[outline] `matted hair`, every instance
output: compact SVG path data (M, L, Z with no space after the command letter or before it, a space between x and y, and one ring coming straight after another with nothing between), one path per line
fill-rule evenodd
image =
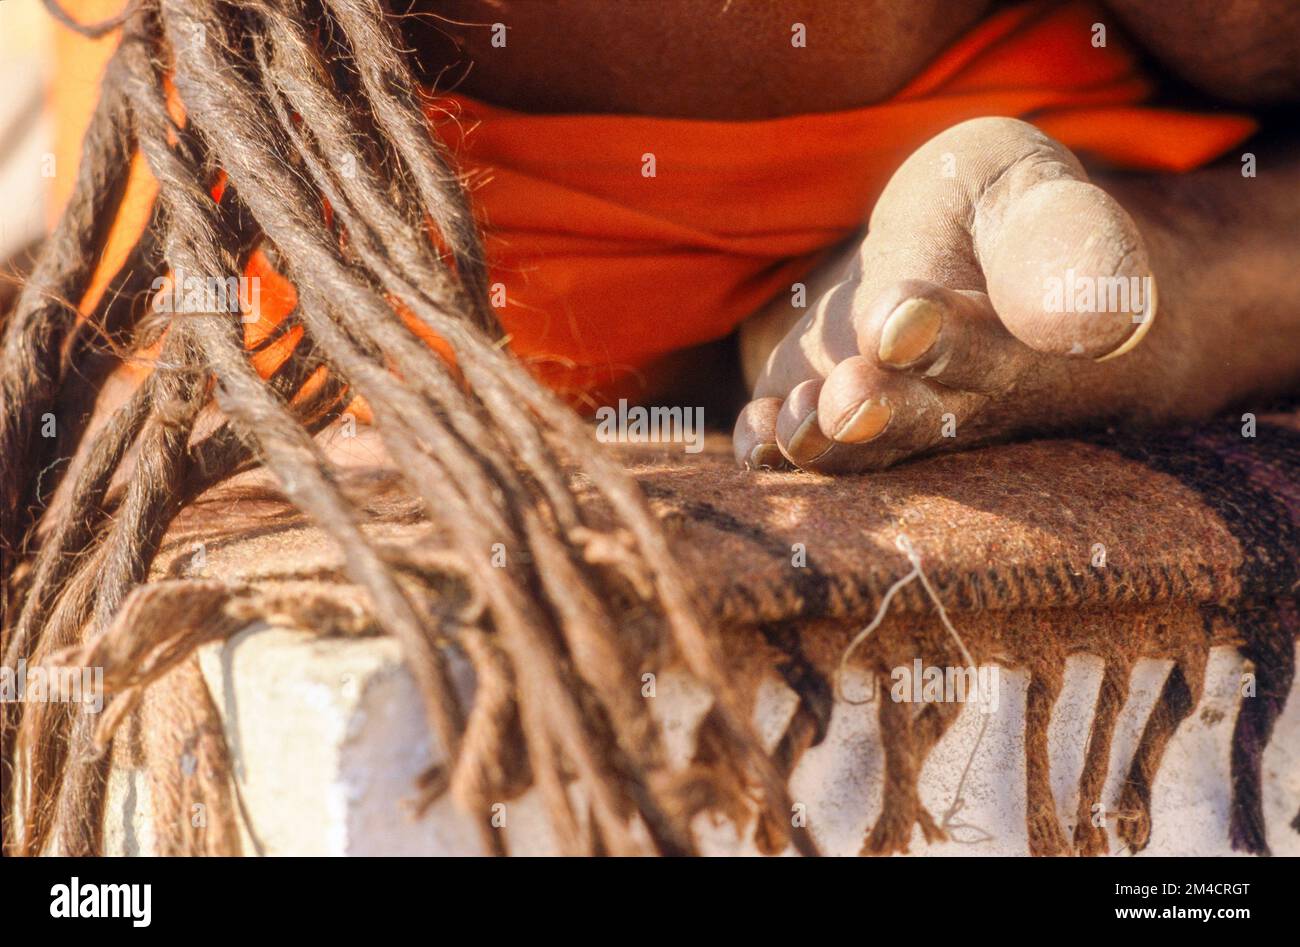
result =
M714 695L713 730L761 790L775 825L789 827L785 783L762 751L723 667L719 637L704 626L658 522L617 459L602 454L582 420L506 352L485 295L484 252L459 178L428 124L390 12L377 0L137 0L118 22L78 28L89 34L122 28L85 141L74 192L6 321L0 389L0 508L5 571L4 661L36 660L97 638L148 574L160 541L179 510L205 490L256 463L265 466L288 501L339 543L348 577L369 592L378 624L401 642L431 727L448 751L449 764L423 780L431 795L448 787L484 828L485 845L502 852L502 835L487 828L487 810L514 752L542 792L563 851L624 851L693 852L689 823L702 795L668 767L659 734L639 691L642 659L660 647L673 649ZM47 851L53 837L68 855L99 851L108 755L86 713L35 702L3 708L4 851ZM363 397L406 488L441 525L484 613L472 628L412 599L395 562L360 528L365 518L313 437L345 404L345 395ZM304 339L269 381L253 369L237 315L177 314L161 325L141 317L140 297L168 270L225 279L239 274L257 245L297 287L298 305L273 336L300 329ZM149 226L94 311L82 320L77 312L105 246L136 151L143 154L160 187ZM128 354L160 340L162 349L145 381L92 437L85 434L87 417L106 379ZM608 603L637 588L661 618L662 642L632 641ZM463 707L448 679L447 648L460 648L476 669L476 698ZM393 300L448 343L454 366L425 345L398 316ZM176 687L160 697L191 717L212 711L206 696ZM578 474L603 498L602 527L573 491ZM577 819L565 783L577 776L593 818ZM214 401L223 421L209 434L195 433L201 410ZM64 502L50 503L74 453L80 453ZM492 568L489 551L498 542L513 553L511 569ZM57 438L37 436L47 413L57 417ZM298 397L323 365L330 381ZM168 79L185 119L169 114ZM218 200L211 193L219 173L227 183Z

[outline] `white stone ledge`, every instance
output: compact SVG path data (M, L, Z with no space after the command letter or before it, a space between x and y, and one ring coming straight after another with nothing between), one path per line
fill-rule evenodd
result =
M259 624L200 653L204 674L224 719L238 784L252 829L245 848L271 855L417 855L472 854L481 851L475 827L444 798L417 821L406 808L417 777L441 752L426 730L413 683L393 639L328 639ZM1233 650L1222 647L1211 653L1204 700L1171 740L1154 789L1151 855L1227 855L1230 737L1236 719L1241 662ZM793 798L804 805L819 843L827 854L856 854L880 807L882 767L875 708L837 705L827 739L804 758L792 782ZM966 783L961 821L992 836L975 844L926 844L916 830L911 848L913 854L1026 854L1023 722L1026 675L1002 670L999 710L992 714ZM1071 658L1049 733L1052 781L1062 825L1070 833L1077 805L1077 784L1101 673L1099 659ZM1274 853L1300 855L1300 835L1288 826L1300 803L1300 678L1264 757L1265 813ZM920 787L922 800L938 820L949 806L984 719L977 706L968 706L925 764ZM1131 694L1117 725L1104 801L1113 807L1122 776L1118 762L1129 759L1170 663L1144 660L1134 672ZM117 854L152 851L145 782L136 773L116 772L109 807L108 844ZM659 674L653 710L666 726L669 751L680 758L689 753L693 727L707 704L697 685L681 674ZM543 855L553 850L538 794L532 790L505 807L512 852ZM755 722L768 740L774 742L794 706L794 695L775 680L760 695ZM731 828L702 817L698 827L704 848L711 853L750 853ZM460 685L471 687L468 668L460 668Z

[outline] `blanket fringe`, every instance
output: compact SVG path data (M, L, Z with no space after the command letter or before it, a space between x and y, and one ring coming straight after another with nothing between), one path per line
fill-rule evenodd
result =
M1051 787L1048 744L1048 732L1053 708L1062 688L1064 671L1063 664L1058 662L1044 662L1031 669L1027 695L1025 722L1026 786L1026 821L1030 854L1037 856L1057 856L1069 853L1069 845L1058 818L1055 800Z
M1240 651L1253 666L1254 691L1244 694L1233 735L1230 767L1233 791L1229 821L1229 838L1234 849L1260 855L1270 855L1263 814L1262 759L1277 720L1281 714L1296 674L1296 638L1300 630L1300 606L1293 598L1282 601L1274 614L1254 616L1245 626L1246 640Z
M193 654L198 645L227 638L257 616L302 626L334 612L362 629L369 620L324 595L314 598L205 581L158 581L134 591L104 635L55 656L58 663L103 667L111 699L94 732L98 755L77 763L107 769L107 750L122 722L131 720L141 742L160 854L235 854L242 850L241 823L252 833L242 810L220 719ZM1155 778L1170 740L1203 699L1213 617L1206 615L1205 634L1184 643L1144 724L1113 811L1102 800L1117 721L1127 699L1138 649L1111 642L1088 736L1072 840L1062 829L1049 775L1048 731L1064 677L1065 652L1040 653L1030 666L1025 712L1026 828L1031 855L1106 854L1110 848L1106 822L1114 819L1117 836L1134 853L1148 846L1152 832L1151 801ZM622 852L633 847L590 802L575 810L568 788L571 775L546 758L546 738L529 728L511 667L488 630L465 624L454 635L474 669L476 683L461 754L453 767L425 774L421 805L449 790L461 810L479 818L485 850L498 855L508 852L507 833L487 821L493 802L515 798L534 782L546 799L558 845L568 853ZM864 856L906 852L918 825L927 843L949 837L919 799L919 778L926 759L965 707L961 702L937 702L918 707L889 699L888 669L923 643L952 647L955 636L947 623L928 634L878 635L858 659L869 663L876 681L884 767L881 812L861 846ZM617 769L618 745L653 765L654 795L672 801L659 825L647 826L661 849L689 848L688 822L702 809L716 810L740 827L752 824L758 849L772 855L788 848L791 829L757 796L753 771L732 753L715 707L700 721L693 764L681 773L664 769L661 747L643 731L600 735ZM1267 855L1261 796L1261 758L1295 675L1296 607L1286 604L1246 627L1240 650L1254 673L1255 692L1243 697L1232 741L1231 842L1238 849ZM767 644L783 656L776 669L800 698L771 755L785 785L808 750L826 737L833 691L803 652L796 626L762 626ZM59 840L66 851L97 847L104 779L99 779L96 806L80 798L59 801L83 814L60 822L75 834ZM632 674L627 656L590 652L594 641L574 640L575 671L600 691L610 687L592 669L613 664Z
M1132 662L1125 657L1106 662L1096 702L1085 755L1085 760L1079 783L1079 799L1074 836L1074 845L1077 853L1087 855L1106 854L1109 850L1109 842L1105 826L1109 814L1101 797L1109 766L1111 745L1117 720L1128 696Z
M1119 808L1132 816L1120 821L1116 833L1132 853L1145 849L1149 842L1152 828L1151 799L1155 777L1167 745L1182 722L1190 716L1202 697L1209 653L1207 644L1181 654L1175 662L1149 715L1131 762L1120 797Z

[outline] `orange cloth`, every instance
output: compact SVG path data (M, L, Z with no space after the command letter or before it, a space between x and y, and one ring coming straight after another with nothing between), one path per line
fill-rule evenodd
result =
M1088 2L1030 2L995 13L939 57L890 101L856 110L742 122L613 115L539 115L518 113L452 94L433 100L428 109L431 124L457 154L485 230L493 282L503 285L506 303L498 312L515 352L556 388L595 391L605 399L634 392L665 355L724 336L776 294L788 291L830 248L860 228L891 173L922 142L957 122L989 114L1022 117L1083 154L1125 168L1180 172L1205 164L1250 136L1256 124L1242 115L1199 115L1144 106L1155 86L1138 72L1135 56L1109 36L1106 47L1093 47L1093 25L1106 17ZM249 330L250 345L292 308L294 293L258 259L252 266L264 276L260 325ZM642 174L646 155L654 155L654 177Z
M553 385L604 388L631 369L648 370L659 356L724 336L767 301L799 280L827 249L859 229L895 168L931 136L960 121L986 115L1026 117L1063 143L1119 166L1166 171L1187 171L1220 155L1255 130L1249 118L1204 116L1138 106L1154 89L1137 71L1133 54L1113 44L1092 46L1092 24L1104 18L1091 4L1035 2L999 11L954 45L890 101L852 111L743 122L686 120L635 116L523 114L451 96L441 104L459 116L464 136L433 107L429 113L476 185L472 195L486 229L493 278L507 287L501 319L517 354L540 364ZM655 178L641 174L645 154L654 154Z

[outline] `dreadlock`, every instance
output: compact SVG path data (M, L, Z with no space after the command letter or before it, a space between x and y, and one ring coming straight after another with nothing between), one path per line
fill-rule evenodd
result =
M85 142L74 193L6 322L0 382L0 544L6 556L2 650L7 665L92 646L130 612L133 655L170 632L165 623L148 623L138 596L164 535L180 511L207 489L256 463L270 471L282 496L340 544L347 576L369 594L378 625L400 641L428 719L450 762L421 779L426 799L447 791L481 827L489 851L505 852L503 834L487 829L488 803L526 779L537 784L564 852L692 852L689 824L701 795L682 772L670 772L658 732L639 693L641 661L671 647L715 697L710 726L759 785L773 825L789 825L785 783L761 748L657 521L618 461L600 452L580 419L505 352L489 305L482 245L459 177L429 127L391 17L380 0L136 0L128 10ZM232 798L213 709L192 672L180 673L188 649L171 643L166 688L120 693L97 728L87 713L56 704L5 705L0 722L6 852L98 852L113 727L130 710L174 716L201 734L212 800ZM420 600L401 579L412 568L362 530L365 515L314 438L350 397L362 397L409 493L438 521L478 604L473 623ZM298 289L298 307L284 323L303 333L286 362L267 380L252 365L238 322L228 313L182 313L161 324L141 314L145 289L167 271L225 278L240 273L253 248L264 248ZM78 313L122 198L130 160L142 153L160 187L151 223L92 313ZM126 358L157 341L162 345L147 380L91 437L85 422L106 377ZM643 598L659 617L661 642L632 639L609 603ZM470 707L458 700L447 664L451 647L468 657L477 681ZM450 360L425 345L398 310L447 342ZM237 849L239 835L225 822L209 851ZM601 497L601 520L575 492L580 478ZM567 785L576 775L591 818L580 820ZM512 552L511 569L493 568L489 552L498 542ZM36 436L44 416L55 414L58 438ZM184 116L169 110L168 78ZM175 803L174 786L153 793ZM328 383L308 388L324 366ZM806 854L812 844L786 831Z

